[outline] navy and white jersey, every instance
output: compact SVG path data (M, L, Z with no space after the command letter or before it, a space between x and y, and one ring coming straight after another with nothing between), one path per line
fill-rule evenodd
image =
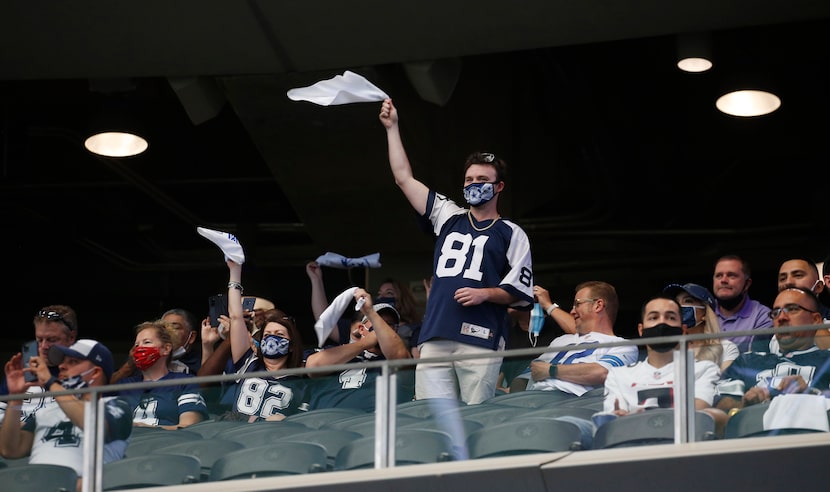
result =
M80 477L83 473L83 462L84 456L83 443L84 431L73 424L57 403L47 406L36 413L27 417L23 424L22 430L34 434L29 463L59 464L73 468ZM104 463L123 458L127 440L132 430L132 410L129 403L123 399L115 397L105 398L104 413L108 431L104 438Z
M530 245L526 233L516 224L503 218L492 221L477 222L468 211L443 195L430 190L424 217L431 222L437 239L433 262L434 277L418 342L422 343L434 338L447 339L492 349L502 348L506 342L509 328L506 312L507 306L489 302L465 308L454 300L456 290L463 287L478 288L500 287L519 300L511 306L520 309L530 309L533 301L532 293L533 277Z
M609 370L605 383L604 411L609 412L614 410L616 405L620 409L632 413L652 408L674 408L674 366L673 362L659 368L650 365L647 359L625 367L614 367ZM720 375L718 367L712 361L694 361L695 380L694 398L704 401L711 406L714 400L716 384Z
M44 397L37 395L44 392L43 388L35 385L28 388L26 393L33 395L23 400L20 420L24 421L27 417L48 405L57 404L53 397ZM9 393L5 377L0 378L0 395L8 395ZM5 400L0 403L0 424L4 420L7 403ZM53 376L57 377L60 369L56 366L49 366L50 372Z
M322 408L355 408L368 412L375 411L377 379L381 373L381 368L373 368L357 367L353 369L347 369L335 374L312 379L310 406L311 410ZM414 396L414 371L400 371L396 378L397 383L396 402L401 403L412 400ZM385 359L382 355L369 359L359 356L353 359L348 363L358 363L370 360L375 361Z
M295 375L288 375L279 377L254 377L237 380L233 387L228 389L233 396L231 411L254 420L263 420L274 415L280 414L286 416L308 410L309 379ZM237 369L240 374L268 371L260 358L249 359L244 357L240 359Z
M153 426L164 425L179 425L180 415L186 412L199 412L205 419L209 418L206 403L198 385L190 382L196 376L170 371L158 381L164 381L176 379L182 380L180 385L167 386L123 391L118 394L131 403L133 409L133 418L135 422ZM137 376L133 376L120 380L119 384L133 383L145 381L140 372Z
M718 386L719 393L740 397L750 388L760 383L765 388L771 378L800 375L807 382L808 386L822 390L830 390L830 352L814 346L802 351L796 351L781 355L759 352L749 352L741 354L724 372Z

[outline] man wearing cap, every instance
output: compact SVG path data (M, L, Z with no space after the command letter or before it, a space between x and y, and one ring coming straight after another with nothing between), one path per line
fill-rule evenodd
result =
M392 327L398 323L400 318L396 309L388 303L373 304L371 295L363 289L358 288L354 293L355 300L362 304L352 324L349 342L341 345L329 346L311 353L306 360L306 367L311 368L350 363L356 363L386 359L403 359L411 357L409 350L400 337ZM375 383L380 370L376 368L363 368L345 370L339 373L337 378L320 373L309 374L313 378L319 378L312 390L311 409L331 407L351 407L373 412L375 404ZM414 392L408 382L412 377L412 371L408 370L399 375L398 402L411 401Z
M18 424L22 404L22 400L10 400L7 411L8 417L0 429L0 454L7 458L20 458L29 455L29 463L59 464L73 468L80 478L83 474L84 454L84 421L85 403L91 399L91 393L57 395L54 405L49 405L26 418L22 426ZM24 393L30 386L39 385L46 391L76 390L89 386L105 386L113 373L113 359L109 348L94 340L82 339L67 347L56 345L51 346L47 358L40 356L30 358L27 368L22 366L20 354L15 355L6 366L6 379L11 393ZM127 401L108 396L105 400L103 416L104 420L104 464L123 458L132 427L132 413ZM37 374L37 382L25 382L24 372L31 372ZM51 372L48 365L57 366L59 370L57 378Z
M66 305L49 305L38 310L33 319L33 323L35 331L35 341L38 347L38 354L43 360L47 360L48 352L51 346L56 345L68 347L74 343L77 338L78 330L77 315L71 307ZM49 397L44 398L32 396L24 401L20 416L22 420L46 405L53 402L53 398ZM0 382L0 395L11 394L4 378ZM4 419L7 402L0 402L0 423ZM27 393L39 393L43 390L36 384L28 388ZM58 369L55 365L50 367L53 376L58 375ZM28 361L20 359L20 364L27 365Z
M693 283L685 284L671 284L665 287L663 292L672 297L681 305L682 323L686 328L686 334L713 334L720 333L720 326L716 313L715 315L716 302L710 291L704 287ZM709 360L716 364L723 371L741 354L735 343L726 338L712 338L710 339L689 341L688 346L693 349L696 360Z

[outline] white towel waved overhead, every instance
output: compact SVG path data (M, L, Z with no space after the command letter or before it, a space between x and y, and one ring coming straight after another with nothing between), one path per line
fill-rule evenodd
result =
M231 233L214 230L201 227L197 227L197 232L201 235L215 244L223 251L225 260L230 259L239 264L243 264L245 260L245 256L241 245L236 237Z
M350 303L354 298L357 287L351 287L338 295L323 312L320 317L316 322L314 326L318 339L318 347L323 347L324 343L333 329L348 307Z
M390 97L387 94L360 75L346 70L342 75L338 75L330 79L324 80L307 87L290 89L286 94L290 99L296 101L302 100L324 106L366 102L379 102Z
M360 267L367 268L381 268L380 257L380 252L356 258L348 258L339 254L331 252L326 252L325 254L318 257L315 261L320 265L334 268L345 269Z

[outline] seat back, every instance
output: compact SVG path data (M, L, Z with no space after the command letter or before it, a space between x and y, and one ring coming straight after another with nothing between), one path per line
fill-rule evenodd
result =
M560 391L550 391L528 390L513 393L513 392L495 396L484 401L483 403L490 404L504 405L529 408L536 408L555 403L559 403L576 398L576 396Z
M327 451L322 445L309 442L302 442L284 441L256 447L246 448L231 452L214 462L210 472L210 481L216 481L284 475L293 475L326 471L327 467Z
M408 415L420 418L428 418L446 411L458 408L467 404L463 401L451 398L434 398L432 399L415 400L397 404L396 411L398 415Z
M367 413L362 410L354 408L321 408L305 412L299 413L291 415L285 418L283 422L289 422L300 423L312 429L318 429L328 422L334 421L343 418L359 415L364 415Z
M231 440L239 442L243 444L247 447L254 447L272 443L285 436L308 431L313 429L300 423L295 422L281 421L274 422L266 421L247 424L241 427L233 427L223 430L215 435L215 438Z
M191 432L196 432L202 435L203 438L208 438L215 437L216 434L227 429L243 427L249 425L247 422L230 420L205 420L187 427L187 430Z
M464 406L454 411L449 411L435 416L436 419L458 419L471 420L479 423L484 427L495 425L514 418L518 414L530 409L527 407L517 408L516 406L481 403L480 404Z
M135 437L131 437L125 452L126 457L134 457L162 451L165 447L176 444L186 442L190 442L203 439L200 433L190 432L183 430L164 430L157 433L149 433L141 434Z
M581 449L581 433L579 428L573 423L547 418L536 417L512 420L485 427L471 434L466 441L470 458L478 458L564 451L572 451Z
M309 442L322 445L326 449L327 457L327 469L333 469L336 456L339 451L346 445L365 436L356 432L340 429L316 429L310 431L291 435L284 438L279 442L293 441L291 442Z
M395 466L424 463L433 463L454 460L456 455L450 435L441 431L405 428L397 430L395 441ZM334 470L340 470L366 469L374 467L374 457L375 441L374 437L365 437L356 440L342 448L338 453L335 459Z
M211 468L216 461L231 452L241 449L245 447L242 443L230 440L217 438L207 438L203 439L180 443L165 447L163 451L168 454L172 454L193 456L199 459L201 467L201 474L200 481L208 481Z
M46 464L21 464L11 467L0 469L0 484L4 484L3 489L18 492L75 492L78 478L76 471L72 468L60 465Z
M592 417L596 410L589 408L577 406L563 405L554 405L531 409L527 409L530 411L517 413L515 417L517 419L541 417L553 418L557 417L566 416L581 418L588 421L592 421Z
M674 444L674 410L670 408L657 408L616 418L600 426L596 431L593 442L593 449L599 449L648 445L657 444ZM694 441L701 441L713 439L714 434L714 419L704 412L696 411L695 416L695 432Z
M342 418L334 421L329 422L320 427L323 429L338 429L356 432L366 437L374 435L375 429L376 413L367 413L365 414ZM399 427L412 422L419 422L423 419L409 415L401 414L396 416L396 426Z
M193 456L159 453L154 453L146 455L126 458L103 465L102 485L104 491L129 489L145 487L174 485L198 482L201 474L201 465L199 459Z

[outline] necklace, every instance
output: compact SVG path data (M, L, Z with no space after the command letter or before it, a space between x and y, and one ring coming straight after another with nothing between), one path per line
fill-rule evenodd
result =
M473 229L478 232L482 232L487 230L497 223L496 222L500 219L500 215L493 219L492 220L490 224L485 227L481 228L476 227L471 214L471 211L468 211L467 216L468 214L468 219Z

